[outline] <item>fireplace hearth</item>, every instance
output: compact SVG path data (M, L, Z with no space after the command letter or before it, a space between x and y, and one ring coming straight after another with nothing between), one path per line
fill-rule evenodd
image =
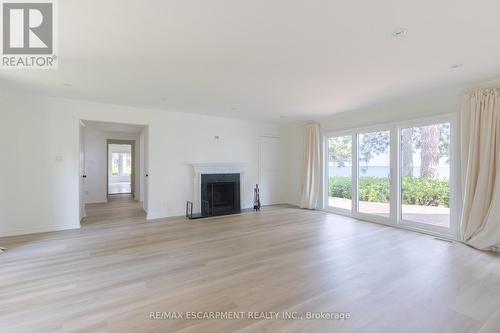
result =
M190 164L193 169L193 194L192 201L188 201L186 205L186 216L191 219L212 216L211 214L221 215L239 213L243 206L241 207L242 193L247 193L245 188L246 180L246 163L230 162L232 163L220 162L210 163L196 163ZM232 185L219 183L234 183L234 202L231 202ZM225 207L234 205L233 209ZM211 197L208 198L209 189ZM212 197L212 189L215 191ZM221 194L219 190L224 190ZM220 184L220 186L215 185Z
M200 195L201 193L201 207L200 214L190 215L187 211L186 215L190 218L200 218L214 216L226 215L240 213L241 209L240 204L240 173L224 173L222 174L201 174Z

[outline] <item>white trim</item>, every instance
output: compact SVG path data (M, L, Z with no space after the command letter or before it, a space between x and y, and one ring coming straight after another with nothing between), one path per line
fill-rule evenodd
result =
M323 137L337 137L351 135L353 132L353 130L344 130L340 131L328 131L322 132Z
M329 178L328 174L329 170L328 151L328 145L327 141L329 137L327 134L322 134L322 141L323 169L321 173L321 178L323 184L321 194L322 192L321 209L324 210L328 209L329 203L328 205L329 195L328 193L329 189Z
M335 214L352 217L351 210L339 208L333 207L331 206L321 210L330 213Z
M81 227L79 223L77 224L50 225L30 227L19 228L5 229L0 230L0 237L5 237L25 235L41 233L57 231L63 230L74 229L80 229Z
M408 227L413 229L426 230L447 237L453 237L456 241L458 238L458 226L459 218L458 213L460 205L456 194L459 186L457 177L458 163L458 151L457 118L456 114L450 114L428 119L419 120L415 122L406 121L405 124L399 127L399 139L401 129L405 128L420 127L443 123L450 123L450 148L449 152L450 156L450 196L449 200L450 208L450 227L448 228L440 227L403 219L401 212L399 210L397 217L399 225ZM401 193L402 195L400 179L398 179L399 183L398 192L398 200L401 201ZM401 158L399 155L398 163L401 163Z
M366 127L359 129L353 131L353 137L355 141L356 150L354 152L352 164L353 164L353 171L355 171L355 177L353 177L353 196L354 203L353 204L353 217L361 219L370 219L376 222L388 225L396 225L394 217L394 184L394 156L395 152L393 148L393 140L395 125L385 125L383 124L374 126ZM365 213L359 211L359 148L358 150L359 142L359 135L367 133L372 133L375 132L389 132L389 156L390 188L389 217L385 217L380 215Z
M416 232L423 234L455 241L460 242L460 240L456 239L453 235L449 234L445 234L437 232L430 230L404 225L394 225L387 222L380 222L365 218L361 218L355 217L348 213L337 212L332 210L320 210L326 213L331 214L343 216L351 218L356 221L371 223L383 225L389 227L394 227L400 229Z
M356 149L354 139L354 133L351 129L350 131L330 132L326 132L322 134L323 146L321 159L322 159L323 170L322 175L322 192L323 197L321 209L327 211L335 212L341 214L350 213L350 210L329 206L329 197L328 193L329 189L329 170L328 147L328 139L331 138L350 136L351 138L351 145L352 149L351 154L351 159ZM351 173L353 184L354 182L354 164L351 160L351 167L353 168ZM352 205L351 210L354 210L354 199L352 199ZM351 192L354 194L354 187Z
M208 171L213 172L218 170L235 169L242 169L246 167L246 163L191 163L193 164L189 164L194 168L195 172L204 172L208 170Z

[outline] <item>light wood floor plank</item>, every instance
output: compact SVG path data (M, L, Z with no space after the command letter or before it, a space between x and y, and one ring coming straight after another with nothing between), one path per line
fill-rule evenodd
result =
M441 241L429 236L325 213L286 207L268 207L261 212L190 221L181 218L147 222L139 203L118 196L106 204L88 205L88 215L81 229L0 239L0 243L9 249L0 256L0 331L9 332L333 332L498 332L500 305L500 257L472 249L462 244ZM351 320L149 320L151 311L235 311L302 312L349 312Z

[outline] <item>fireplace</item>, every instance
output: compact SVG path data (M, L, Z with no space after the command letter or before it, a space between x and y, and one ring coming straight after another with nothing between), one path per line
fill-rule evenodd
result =
M223 174L201 174L201 216L212 216L239 213L241 209L240 204L240 174L236 173L225 173Z

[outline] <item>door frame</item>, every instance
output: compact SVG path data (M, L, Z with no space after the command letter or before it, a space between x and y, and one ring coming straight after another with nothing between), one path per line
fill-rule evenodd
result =
M82 220L86 217L86 203L85 205L86 197L86 181L85 183L86 178L85 159L85 130L86 124L81 120L79 120L79 145L78 149L79 157L79 223L81 224Z
M323 164L322 181L323 193L322 207L324 211L341 215L348 216L365 221L388 225L450 239L457 240L459 231L459 222L461 211L461 205L459 175L460 171L459 158L459 136L458 113L447 113L439 115L417 118L395 122L384 123L371 126L358 127L346 130L332 131L326 131L322 133L323 146L322 148ZM401 181L399 176L401 171L400 133L402 128L422 126L449 122L450 124L450 209L450 228L446 230L427 225L403 221L401 214ZM362 133L389 130L391 135L390 150L391 168L390 172L391 186L391 216L387 218L358 212L358 165L358 134ZM353 194L351 211L328 206L328 146L327 139L331 137L345 136L350 134L352 138L352 194Z
M370 126L359 128L353 131L353 181L353 186L356 185L355 192L353 187L353 206L352 216L361 220L366 220L388 225L396 225L397 223L395 218L396 194L395 173L394 171L396 167L395 161L397 159L394 139L396 126L393 124L379 124L381 125ZM389 132L390 137L389 140L389 162L390 166L389 175L390 188L389 217L385 217L378 215L360 212L359 209L359 193L358 189L359 181L359 135L365 133L382 132L385 131Z
M398 185L397 220L399 225L403 227L447 237L448 238L458 239L458 225L460 209L460 202L458 193L460 192L458 175L459 169L458 151L459 147L458 140L458 122L456 114L446 114L440 116L411 120L398 123L398 132L397 136L398 144L398 155L397 164L398 175L397 179ZM450 228L445 228L403 219L402 214L402 186L400 177L402 165L402 157L399 149L401 142L401 130L405 128L426 126L444 123L450 123L450 141L449 152L450 166L449 187L450 195L449 199L450 211Z
M262 140L265 139L276 139L280 140L280 145L281 143L281 138L280 136L266 135L261 135L259 136L258 149L258 178L259 190L261 189L262 179L262 144L263 144ZM280 191L279 195L280 201L282 198L282 194ZM278 204L280 203L275 203Z
M355 146L354 130L348 130L344 131L327 132L323 133L322 137L322 141L323 147L322 146L323 156L323 168L322 177L323 209L336 214L351 216L355 210L354 195L355 194L354 190L355 182L357 185L357 181L355 181L355 169L353 161L355 154L356 149ZM344 136L351 136L351 159L352 157L351 166L352 170L351 172L352 184L352 188L351 192L353 196L351 200L351 210L344 209L336 207L329 206L329 183L328 185L329 178L328 139L331 138L342 137Z
M109 189L109 166L110 168L109 161L109 145L114 144L125 144L123 145L131 144L131 193L133 198L135 199L135 145L136 141L134 140L107 139L106 142L106 197L110 196Z

